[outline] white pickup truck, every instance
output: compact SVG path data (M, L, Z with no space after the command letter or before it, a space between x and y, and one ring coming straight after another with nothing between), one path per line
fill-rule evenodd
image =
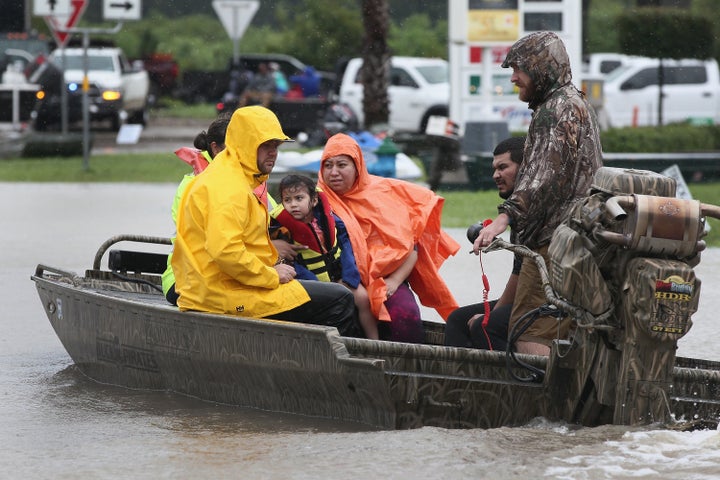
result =
M122 123L140 123L145 124L147 120L148 96L150 84L148 74L142 67L134 67L127 59L121 49L113 47L87 48L89 111L91 120L99 120L110 119L113 129L118 129ZM50 61L60 69L64 64L64 79L67 86L69 95L76 97L81 95L84 73L84 53L82 48L66 48L63 61L63 50L55 50L50 56ZM36 108L39 116L44 116L47 120L56 118L57 103L48 101L46 108L40 106ZM82 102L70 101L70 108L76 108ZM70 112L71 118L77 118L76 112Z
M694 122L714 124L720 123L720 73L717 61L689 59L677 60L663 59L664 78L663 93L663 123L682 122ZM659 59L635 57L630 64L617 68L604 79L604 113L600 116L604 126L615 127L638 126L650 126L658 124L658 102L659 96L658 75Z
M388 89L390 115L389 117L389 127L395 131L424 132L430 116L448 116L449 91L448 62L438 58L406 57L395 56L391 59L390 82ZM361 82L360 71L362 64L362 58L354 58L349 61L342 77L339 90L339 102L348 105L357 116L359 121L363 123L363 86Z

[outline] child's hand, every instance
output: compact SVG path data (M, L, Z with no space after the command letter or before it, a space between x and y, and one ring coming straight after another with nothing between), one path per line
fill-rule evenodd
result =
M305 246L294 245L284 240L276 239L271 241L278 252L279 258L283 260L289 261L293 261L296 256L298 251L302 251L308 248Z
M386 277L385 279L386 285L386 299L389 299L396 292L400 285L401 284L390 277Z

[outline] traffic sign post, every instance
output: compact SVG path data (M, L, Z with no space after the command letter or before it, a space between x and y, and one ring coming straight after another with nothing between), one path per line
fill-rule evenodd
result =
M236 65L239 60L239 41L247 28L259 7L259 0L214 0L212 4L215 11L229 36L233 41L233 64Z

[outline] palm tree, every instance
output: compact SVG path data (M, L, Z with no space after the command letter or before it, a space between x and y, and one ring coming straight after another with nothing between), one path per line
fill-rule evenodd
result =
M366 128L381 124L387 124L389 117L389 105L387 89L389 82L390 55L387 42L389 27L389 12L387 0L362 0L362 12L364 29L362 82L364 86L363 101L363 108Z

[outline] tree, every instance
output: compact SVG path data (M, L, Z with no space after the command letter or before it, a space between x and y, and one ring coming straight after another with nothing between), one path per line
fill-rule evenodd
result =
M364 29L363 44L363 53L362 82L364 86L363 97L363 107L366 129L375 125L388 123L389 117L389 103L387 91L389 82L390 66L390 54L388 46L389 17L388 6L386 0L362 0L362 13Z
M359 56L362 46L363 25L359 20L359 10L356 0L303 0L302 4L293 9L287 8L278 11L276 20L281 27L276 29L283 34L283 44L275 46L274 51L292 54L306 63L318 69L332 71L340 58L348 56Z
M663 125L663 94L664 76L663 59L695 58L706 59L711 57L713 52L713 25L709 18L697 15L676 9L654 8L641 8L621 14L618 18L618 30L621 52L631 55L636 55L659 58L658 79L658 124Z
M399 20L391 19L389 45L393 55L447 58L448 52L448 23L445 19L433 21L426 13L418 13Z
M583 31L581 50L583 54L587 53L588 49L589 29L589 15L591 3L591 0L582 0L582 9L581 13L582 33Z

